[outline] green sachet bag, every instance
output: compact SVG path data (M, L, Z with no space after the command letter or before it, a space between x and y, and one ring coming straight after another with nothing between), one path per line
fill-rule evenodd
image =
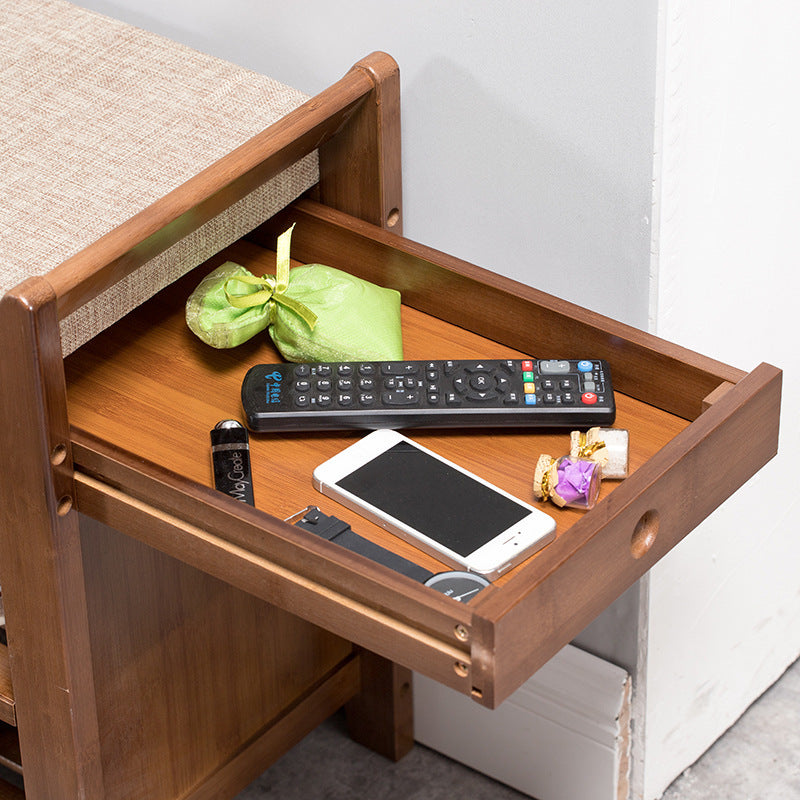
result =
M189 328L203 341L216 348L229 348L239 345L266 328L283 357L291 361L402 360L402 336L400 318L400 294L395 290L381 287L337 269L319 264L311 264L290 269L289 253L292 227L278 238L276 276L256 277L243 266L228 261L205 278L187 300L186 318Z

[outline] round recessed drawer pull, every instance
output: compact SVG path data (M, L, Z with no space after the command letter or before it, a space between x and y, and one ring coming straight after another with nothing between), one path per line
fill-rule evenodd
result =
M650 549L654 543L657 535L659 524L659 516L657 510L648 510L639 520L636 525L631 540L631 552L634 558L638 559L645 555Z

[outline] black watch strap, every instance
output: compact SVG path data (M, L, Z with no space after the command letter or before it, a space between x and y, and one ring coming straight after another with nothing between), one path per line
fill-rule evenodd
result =
M430 579L435 574L418 565L356 534L347 523L333 516L325 515L316 506L309 506L295 525L310 531L351 551L357 553L422 583Z

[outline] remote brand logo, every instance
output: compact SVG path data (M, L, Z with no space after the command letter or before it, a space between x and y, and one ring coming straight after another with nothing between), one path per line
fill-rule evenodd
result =
M278 370L265 374L265 395L267 404L276 404L280 403L281 395L281 387L282 375Z

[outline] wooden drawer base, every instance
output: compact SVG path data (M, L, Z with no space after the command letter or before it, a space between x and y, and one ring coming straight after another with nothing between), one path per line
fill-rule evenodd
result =
M494 708L772 456L776 449L781 372L765 364L748 375L436 252L309 201L301 201L254 235L254 241L240 241L68 359L66 368L79 506L155 547L407 667L419 671ZM412 359L519 357L604 357L611 365L617 390L618 426L629 430L631 475L623 482L605 481L599 505L588 513L543 506L557 520L557 540L495 582L466 607L280 521L311 503L350 522L358 532L436 572L444 566L313 491L309 478L314 467L362 435L357 432L253 434L251 440L257 510L244 508L211 490L208 433L218 419L241 416L239 392L244 371L254 363L280 360L265 334L231 351L213 351L187 332L182 304L202 276L224 260L235 260L258 274L274 270L274 253L263 245L295 220L294 253L305 262L324 262L402 291L405 357ZM566 431L409 431L417 440L526 500L532 501L532 468L540 452L561 453L569 449Z

